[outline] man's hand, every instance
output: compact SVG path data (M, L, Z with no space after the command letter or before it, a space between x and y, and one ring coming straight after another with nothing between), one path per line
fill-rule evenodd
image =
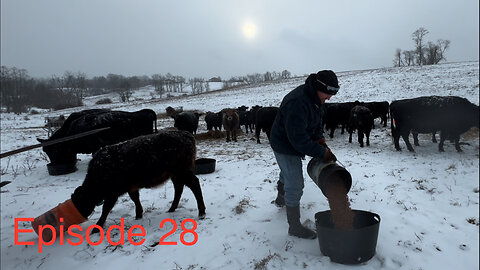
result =
M321 145L327 148L329 147L327 146L325 138L322 138L317 141L320 145Z
M336 162L337 160L336 156L335 156L329 148L327 148L327 150L323 158L323 162L327 163L328 162Z

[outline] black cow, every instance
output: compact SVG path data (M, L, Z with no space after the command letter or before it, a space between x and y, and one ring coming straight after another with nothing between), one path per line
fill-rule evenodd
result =
M109 127L111 128L97 134L61 143L43 147L43 151L48 155L52 164L62 164L76 162L76 153L82 153L89 154L95 152L104 146L124 141L142 135L150 134L154 133L153 124L155 121L155 133L156 131L156 114L153 110L147 109L134 112L99 110L87 110L71 114L66 120L62 127L58 130L47 140L37 139L41 142L44 142L66 137L100 128Z
M270 134L272 126L279 109L278 107L263 107L258 110L256 115L255 134L257 141L258 144L260 144L260 134L262 130L266 133L268 140L270 140Z
M237 112L242 111L247 111L249 107L248 107L244 105L241 106L237 108Z
M344 130L348 125L350 117L350 113L353 107L360 104L360 102L356 101L355 102L337 103L329 103L325 108L325 113L324 117L325 121L325 126L327 131L330 130L329 138L333 138L335 129L340 125L342 129L340 134L344 134Z
M444 152L443 145L446 138L452 138L455 142L455 147L458 152L462 152L459 142L459 136L474 126L479 127L479 107L471 103L467 99L455 96L427 96L415 98L393 101L390 106L391 124L392 134L396 150L400 150L399 141L401 135L409 151L415 151L408 140L409 133L413 130L418 133L432 133L440 130L440 136L439 151Z
M205 116L205 121L207 125L207 130L209 131L213 129L213 127L216 131L217 129L221 131L222 127L222 112L215 113L213 112L207 112Z
M70 116L66 119L61 128L56 131L52 136L55 134L56 138L61 138L65 137L68 132L69 129L74 121L79 118L89 115L91 116L108 112L112 111L108 109L90 109L88 110L84 110L79 112L75 112L69 115Z
M198 128L198 126L199 118L202 114L195 112L182 112L171 116L175 121L174 125L178 130L182 130L187 131L195 135Z
M381 119L381 123L379 124L383 124L383 128L387 126L387 120L389 112L389 104L386 100L382 102L367 102L360 104L363 106L367 107L371 112L374 119L378 118L379 116Z
M258 111L258 110L262 108L262 106L256 105L255 106L251 106L253 107L249 110L250 114L249 114L251 126L253 128L255 128L256 120L256 115Z
M246 131L247 135L250 128L250 132L253 133L252 125L251 120L251 111L237 111L239 118L239 124L240 126L245 125Z
M92 213L96 205L104 201L101 217L96 224L102 227L109 213L115 204L119 196L128 193L136 207L136 219L142 218L143 209L139 197L139 189L155 187L164 183L171 178L175 189L174 199L168 212L173 212L178 206L184 186L190 187L196 199L200 218L205 217L205 206L199 181L194 172L196 151L195 140L192 134L185 131L167 131L138 137L124 142L104 147L95 153L89 164L87 174L81 186L77 187L71 197L74 204L81 214L86 218Z
M348 128L349 136L349 143L353 142L352 141L352 132L357 129L358 141L361 147L364 147L363 141L364 133L366 138L366 145L369 146L370 144L369 138L371 130L373 125L374 119L371 112L367 107L358 105L351 110Z
M177 114L183 112L183 107L180 107L174 108L170 106L169 105L166 109L166 112L167 116L172 116Z

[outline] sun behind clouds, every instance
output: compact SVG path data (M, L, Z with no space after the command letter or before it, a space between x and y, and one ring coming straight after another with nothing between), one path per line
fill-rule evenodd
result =
M246 23L243 28L243 32L246 38L251 39L255 37L256 33L256 26L252 23Z

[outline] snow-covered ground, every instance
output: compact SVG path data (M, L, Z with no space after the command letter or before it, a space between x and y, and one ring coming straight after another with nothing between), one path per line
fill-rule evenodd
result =
M265 135L261 136L262 144L257 145L251 133L240 135L238 143L227 143L223 140L203 140L197 142L198 157L208 157L217 159L217 169L213 174L199 175L207 209L207 219L198 220L196 202L190 190L185 190L179 207L175 213L166 213L173 198L173 187L171 183L152 190L140 190L141 201L145 211L143 219L135 221L134 204L127 195L121 197L108 217L105 228L120 224L120 219L124 217L126 230L137 223L146 229L146 241L138 247L125 241L125 245L111 246L105 239L99 246L91 246L85 242L79 246L55 244L43 247L43 252L39 253L38 246L14 245L14 218L31 218L41 214L67 199L84 178L91 155L79 155L78 172L61 176L49 176L46 168L47 160L40 148L1 159L1 178L12 182L1 189L1 269L10 269L140 269L345 269L353 267L336 264L321 254L317 240L304 240L289 236L285 210L271 204L276 194L275 188L279 170ZM428 134L419 136L421 146L415 147L416 153L406 151L404 143L399 141L404 151L395 152L388 128L379 127L377 119L377 128L372 131L370 147L361 148L357 143L348 144L348 134L341 135L337 129L334 139L328 139L328 144L353 176L353 184L349 194L352 208L379 213L381 220L376 255L369 261L354 268L359 269L479 269L479 129L472 129L462 137L464 153L457 153L452 143L446 142L444 153L439 153L437 144L432 143ZM338 73L341 89L331 102L355 101L389 101L426 95L455 95L465 97L477 105L479 100L479 62L464 62L422 67L412 67L343 72ZM167 106L182 106L188 110L216 111L226 107L279 105L284 95L303 82L304 77L274 83L162 100L146 98L128 103L117 103L98 106L93 101L84 107L34 115L1 114L1 152L36 143L36 137L47 137L42 127L45 116L57 116L88 108L100 107L132 111L148 107L162 114ZM301 205L302 218L309 227L314 228L314 213L328 209L327 200L306 173L307 158L304 162L305 187ZM198 240L192 247L180 243L180 222L188 218L196 219ZM158 245L159 239L173 228L169 222L165 228L159 228L160 221L168 218L174 219L179 225L177 231L165 241L177 241L179 245ZM84 229L97 222L102 208L98 207L90 219L81 225ZM34 233L19 234L19 241L39 241ZM172 119L160 118L157 123L162 127L173 127ZM199 133L207 131L202 117ZM19 229L30 229L29 223L22 222ZM194 236L187 234L184 239L191 242ZM117 242L120 235L116 232L112 239ZM92 237L93 242L100 239L97 235Z
M154 99L160 99L160 96L156 92L154 86L150 85L148 86L142 87L136 90L132 91L132 96L130 97L130 101L135 102L143 102ZM83 102L85 106L90 107L95 105L97 101L101 99L108 98L114 102L121 102L120 96L116 93L112 92L107 94L86 97ZM162 96L163 99L165 99L193 94L192 93L192 88L189 84L185 84L183 90L180 92L165 92ZM215 91L220 89L224 86L222 82L208 82L209 91Z

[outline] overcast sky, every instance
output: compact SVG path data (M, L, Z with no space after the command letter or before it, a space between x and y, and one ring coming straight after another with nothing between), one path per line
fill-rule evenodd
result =
M155 73L182 75L188 78L196 76L206 77L221 76L226 79L231 76L286 69L297 75L305 74L324 69L339 71L387 67L391 66L396 48L413 49L412 33L421 26L430 31L425 40L436 42L439 38L451 40L451 47L447 52L447 61L467 61L479 59L479 0L364 0L296 1L272 0L268 1L230 0L169 0L1 0L1 64L26 69L32 77L48 77L53 74L61 75L65 70L85 72L89 77L111 73L127 75L151 75Z

